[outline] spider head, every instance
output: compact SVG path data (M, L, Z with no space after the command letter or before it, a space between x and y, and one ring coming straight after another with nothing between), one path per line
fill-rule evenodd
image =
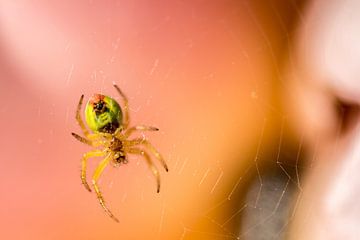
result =
M122 112L120 107L118 103L113 99L107 96L100 94L94 94L89 100L86 105L85 110L85 114L86 122L90 129L95 132L99 132L114 133L117 128L119 128L122 122Z
M114 156L113 160L116 166L119 166L120 164L124 164L128 163L128 161L124 153L122 152L117 152Z

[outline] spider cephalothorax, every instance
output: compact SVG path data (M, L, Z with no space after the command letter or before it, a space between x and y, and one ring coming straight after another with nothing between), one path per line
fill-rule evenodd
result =
M159 173L152 161L147 151L150 151L162 164L166 171L168 171L168 167L160 154L151 143L144 138L136 138L128 139L135 131L158 131L158 128L141 125L134 126L129 128L128 100L116 84L114 86L123 99L124 103L124 116L121 107L115 100L107 96L100 94L94 94L87 103L85 109L85 113L86 123L93 133L89 132L81 118L80 113L84 95L81 95L76 114L76 118L85 136L83 137L73 133L72 134L76 139L84 143L97 148L97 149L84 154L82 160L81 180L86 189L91 192L90 186L88 184L86 178L86 172L87 160L92 157L104 157L104 159L100 162L93 175L92 181L93 187L96 193L100 203L103 208L114 220L119 221L106 206L105 202L97 182L106 166L110 163L114 166L119 166L128 162L127 158L127 154L136 154L141 155L145 158L157 181L157 192L160 192L160 178Z
M121 140L120 140L114 136L109 143L109 148L114 152L113 161L113 166L117 167L121 164L125 164L128 163L126 154L125 153L125 149L123 148L123 144Z

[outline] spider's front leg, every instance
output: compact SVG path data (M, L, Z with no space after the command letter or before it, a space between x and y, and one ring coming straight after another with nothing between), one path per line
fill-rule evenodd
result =
M91 190L86 180L86 172L87 160L92 157L100 157L105 155L106 154L102 151L98 150L93 150L95 151L91 151L84 154L82 160L81 178L83 184L86 189L90 192L91 192Z
M144 157L148 164L148 165L156 179L157 183L157 193L159 193L160 189L160 177L158 169L156 167L151 160L149 154L146 152L140 149L134 148L130 148L126 151L129 153L141 155Z
M138 139L128 140L127 142L129 146L143 145L144 146L153 153L156 158L160 161L166 171L168 172L168 167L164 159L157 149L147 140L142 138L136 138Z
M109 154L102 160L96 169L94 173L92 182L93 184L94 189L97 195L99 201L101 205L105 211L111 218L117 222L119 222L119 221L106 206L105 203L104 199L100 190L98 186L97 182L105 168L109 163L111 159L114 156L111 154Z

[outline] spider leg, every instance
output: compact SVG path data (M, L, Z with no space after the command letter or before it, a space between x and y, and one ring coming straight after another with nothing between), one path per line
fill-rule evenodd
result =
M80 136L80 135L77 134L72 132L71 134L79 141L83 143L88 145L93 146L93 145L92 141L89 140L85 138Z
M85 136L88 136L89 134L89 132L86 127L81 117L80 112L84 96L85 95L81 95L77 108L76 113L76 119L82 130Z
M98 150L96 150L88 152L83 155L82 162L81 177L82 183L86 189L90 192L91 192L91 190L86 180L86 167L88 158L95 157L103 156L106 154L102 151Z
M90 134L87 137L91 140L95 140L101 138L111 139L112 138L112 134L108 133L98 132Z
M138 126L134 126L126 130L124 134L124 137L127 138L134 132L137 131L158 131L159 129L155 127L142 125L136 125Z
M160 189L160 176L158 170L151 160L149 154L146 152L140 149L134 148L130 148L126 151L129 153L141 155L144 157L148 164L152 172L156 179L157 183L157 193L159 193Z
M91 146L96 147L100 146L104 144L104 141L99 141L101 140L96 141L90 140L79 135L75 133L71 133L72 135L73 136L78 140L83 143Z
M105 211L111 218L117 222L119 222L119 221L106 206L105 203L104 199L100 190L97 183L98 180L105 168L109 163L111 159L112 155L110 153L107 157L102 160L96 169L94 173L92 182L94 187L94 189L97 195L97 197L101 205Z
M168 172L168 167L164 159L157 149L147 140L142 138L140 138L136 139L127 141L130 147L131 146L142 145L144 146L153 153L155 157L159 160L166 171Z
M124 103L124 113L123 128L125 129L127 128L130 121L129 116L129 109L128 98L126 96L114 82L113 85L116 89L120 95L123 99Z

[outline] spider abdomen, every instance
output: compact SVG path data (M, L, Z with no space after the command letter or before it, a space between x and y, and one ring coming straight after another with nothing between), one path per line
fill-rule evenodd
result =
M120 105L113 99L107 96L100 94L94 94L89 100L86 105L85 110L85 114L86 122L90 129L95 132L114 133L118 127L119 128L122 123L122 111Z

